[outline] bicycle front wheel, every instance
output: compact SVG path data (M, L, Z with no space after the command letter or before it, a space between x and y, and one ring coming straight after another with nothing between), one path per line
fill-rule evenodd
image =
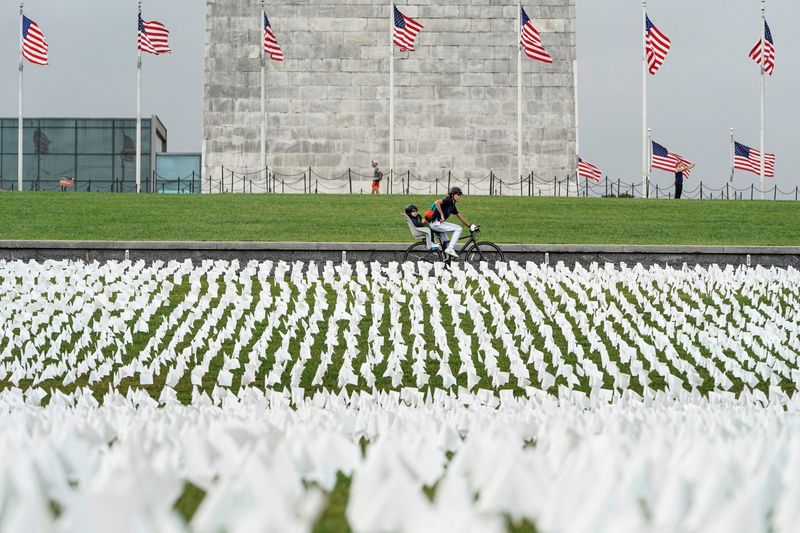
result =
M466 256L466 261L476 266L482 261L488 262L489 266L494 266L499 261L504 261L504 255L501 249L493 243L489 242L478 242L470 248Z
M434 263L443 261L443 256L441 250L431 250L422 242L418 242L409 247L404 254L403 261L423 262Z

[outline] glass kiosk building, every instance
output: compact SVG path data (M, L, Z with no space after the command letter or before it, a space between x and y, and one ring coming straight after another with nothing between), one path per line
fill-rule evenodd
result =
M136 179L136 119L31 118L23 120L23 190L53 191L67 189L83 191L134 192ZM141 191L157 191L156 154L167 151L167 130L157 116L142 119ZM14 191L17 187L18 119L0 119L0 189Z

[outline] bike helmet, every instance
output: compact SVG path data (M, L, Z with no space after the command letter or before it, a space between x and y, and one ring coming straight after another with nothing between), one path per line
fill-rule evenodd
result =
M418 211L418 207L417 206L413 204L409 204L409 205L405 207L405 213L408 215L410 215L412 211Z
M453 187L448 191L448 196L452 197L452 196L457 194L459 195L463 195L463 192L461 188L457 187Z

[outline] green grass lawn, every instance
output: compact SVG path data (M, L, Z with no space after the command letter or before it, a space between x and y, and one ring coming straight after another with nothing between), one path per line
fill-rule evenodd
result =
M184 196L93 193L0 193L0 239L256 241L339 241L406 242L411 240L400 214L407 203L428 206L436 196L300 195L189 195ZM726 201L546 198L465 196L458 205L468 221L482 225L484 239L505 243L780 245L800 245L800 202L750 201Z

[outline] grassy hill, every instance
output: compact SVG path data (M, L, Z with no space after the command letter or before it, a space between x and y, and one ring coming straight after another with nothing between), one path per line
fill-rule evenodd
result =
M436 198L431 195L384 195L376 197L365 195L189 195L182 196L92 193L0 193L0 239L258 241L337 241L404 242L411 240L401 217L403 207L410 202L425 207ZM465 196L458 206L469 221L481 225L486 239L502 243L784 245L800 245L800 202L789 202L547 198Z

